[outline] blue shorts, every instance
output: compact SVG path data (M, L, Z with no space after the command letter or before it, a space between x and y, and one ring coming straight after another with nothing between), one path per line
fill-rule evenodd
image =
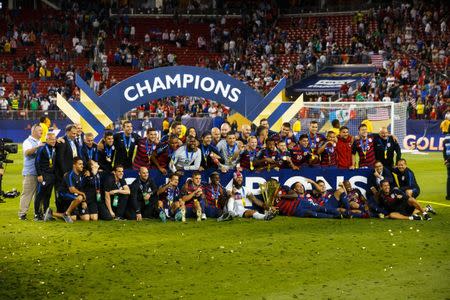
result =
M204 212L208 218L217 218L221 216L223 212L222 209L218 208L214 206L206 206Z

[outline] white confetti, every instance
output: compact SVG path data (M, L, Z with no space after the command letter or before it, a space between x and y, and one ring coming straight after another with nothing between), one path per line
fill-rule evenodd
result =
M391 245L395 247L397 245L394 243Z

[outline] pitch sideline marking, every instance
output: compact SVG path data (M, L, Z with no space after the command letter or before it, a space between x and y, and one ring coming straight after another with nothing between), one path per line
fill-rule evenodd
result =
M446 204L442 203L434 202L422 200L416 200L419 202L428 203L432 204L437 205L448 207L450 207L450 204Z

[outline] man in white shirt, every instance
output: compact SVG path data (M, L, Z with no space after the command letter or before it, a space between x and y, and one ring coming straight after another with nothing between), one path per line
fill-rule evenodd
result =
M31 130L31 134L23 143L23 156L24 158L22 174L23 176L23 188L22 193L20 199L20 207L18 215L20 220L26 220L26 215L30 206L31 201L35 198L37 190L37 173L35 165L35 161L36 153L38 149L42 144L40 140L43 131L41 126L38 124L34 124Z
M193 136L188 136L186 141L186 145L182 146L175 152L174 157L173 163L177 170L199 170L201 163L201 151L197 145L197 140Z

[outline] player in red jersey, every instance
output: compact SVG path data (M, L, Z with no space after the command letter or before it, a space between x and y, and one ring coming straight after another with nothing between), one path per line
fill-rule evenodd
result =
M319 125L317 121L314 120L310 122L309 131L307 134L308 140L308 146L310 147L312 155L312 159L310 163L310 165L315 166L319 166L320 162L317 155L318 153L319 145L325 140L324 136L318 133Z
M157 192L158 199L157 211L155 211L155 214L159 214L162 209L168 217L173 218L177 221L181 221L185 222L185 212L184 202L180 200L180 191L178 187L179 181L179 175L174 173L169 176L169 182L159 188Z
M337 137L336 150L336 154L337 164L338 168L350 169L354 169L353 162L352 153L352 149L354 138L349 133L349 129L345 126L341 126L339 136Z
M341 187L346 194L346 199L348 204L347 208L353 217L361 217L365 218L369 217L369 207L367 199L363 196L360 190L352 187L352 185L349 180L344 180Z
M295 166L292 161L291 156L291 152L287 149L287 145L284 141L280 141L279 143L278 141L278 148L280 155L280 159L278 162L280 168L285 169L299 170L299 167Z
M177 136L171 135L168 139L168 143L160 143L156 149L153 153L151 157L152 162L163 175L167 175L169 170L176 168L169 165L173 164L174 153L178 149L179 145L179 140Z
M181 199L184 203L185 209L185 218L197 217L197 221L206 220L206 214L204 213L205 201L202 184L201 183L201 173L198 171L194 171L191 178L187 180L185 184L181 190Z
M220 182L220 176L218 172L213 172L210 176L211 183L203 184L203 189L206 201L205 206L205 213L207 217L213 218L217 218L223 214L223 208L228 198L227 192Z
M299 137L299 144L295 146L291 149L291 159L294 165L300 168L305 166L309 166L310 162L312 162L313 158L313 155L311 150L308 145L308 137L305 133Z
M336 152L336 141L337 143L336 134L332 131L328 131L327 136L327 140L323 142L322 142L318 150L318 154L321 156L320 163L322 167L336 167L337 165Z
M272 138L270 138L266 140L266 147L265 149L261 149L258 154L256 159L256 163L259 169L263 169L265 168L268 170L272 169L279 170L279 165L278 161L280 160L280 155L276 147L275 142Z
M141 139L138 143L137 150L135 157L133 161L133 169L138 170L142 167L151 168L151 167L156 168L151 162L151 157L153 153L156 149L158 144L157 131L153 128L148 128L146 131L146 138Z
M240 171L244 170L244 169L253 171L257 167L256 163L256 159L258 154L257 145L257 138L251 135L248 139L247 146L245 150L240 153L238 163L236 167L238 171Z
M364 123L359 126L359 135L355 139L353 143L352 150L353 158L352 163L355 168L359 167L360 168L364 168L373 167L376 160L375 153L375 138L372 134L368 134L367 127ZM359 157L359 163L357 166L356 159L356 153Z

